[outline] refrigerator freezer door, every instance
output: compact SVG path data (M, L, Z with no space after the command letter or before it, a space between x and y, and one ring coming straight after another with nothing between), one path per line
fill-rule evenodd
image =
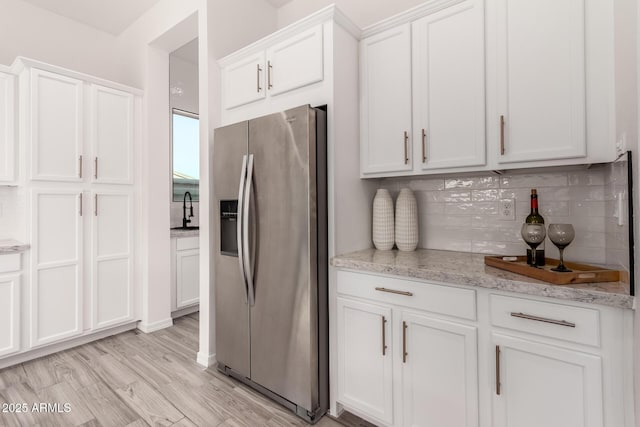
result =
M254 158L250 221L255 227L251 240L255 254L252 260L255 292L255 304L251 309L251 380L309 411L314 411L318 406L317 252L315 110L305 106L249 121L249 152Z
M212 248L214 255L215 299L216 335L216 357L219 363L229 367L238 373L248 378L250 374L250 342L249 307L247 303L247 290L239 258L230 254L222 254L221 246ZM237 124L216 129L214 134L213 179L214 201L214 242L221 242L220 202L238 200L243 160L243 156L246 160L248 141L248 122L242 122ZM242 201L237 201L238 211L242 209Z

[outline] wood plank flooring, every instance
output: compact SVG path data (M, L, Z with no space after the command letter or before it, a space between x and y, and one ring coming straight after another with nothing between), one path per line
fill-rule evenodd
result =
M86 427L197 426L206 427L303 426L307 424L282 407L235 380L221 374L214 368L204 369L195 363L198 346L198 313L174 320L174 326L151 334L131 331L5 369L0 371L0 426L48 426L55 427L82 426ZM337 421L326 416L317 423L318 427L355 426L369 427L373 425L345 412Z

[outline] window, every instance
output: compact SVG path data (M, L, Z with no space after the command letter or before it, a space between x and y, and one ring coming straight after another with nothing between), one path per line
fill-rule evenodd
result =
M173 158L172 162L173 166L173 201L182 201L186 191L189 191L194 201L199 201L199 122L198 115L180 110L173 109L172 114L172 134Z

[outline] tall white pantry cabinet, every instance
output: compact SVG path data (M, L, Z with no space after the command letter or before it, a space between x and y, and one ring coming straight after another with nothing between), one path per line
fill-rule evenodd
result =
M29 320L22 350L28 350L55 343L111 327L131 323L136 320L134 309L134 146L139 130L136 125L140 102L141 91L27 59L19 59L13 67L18 79L19 129L21 153L20 175L29 196L26 203L28 239L31 245L28 284L22 292L23 309L27 311Z

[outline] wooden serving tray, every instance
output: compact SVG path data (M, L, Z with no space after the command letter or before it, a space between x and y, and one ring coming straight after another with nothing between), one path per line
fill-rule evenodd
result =
M551 271L551 268L556 267L560 261L552 258L545 258L546 262L545 266L536 268L529 266L526 262L526 256L509 257L503 256L485 256L485 264L490 266L509 271L554 284L559 285L563 285L585 283L608 282L616 282L620 280L620 272L616 270L612 270L588 265L570 262L565 262L565 266L574 271L570 272L559 272ZM509 261L502 258L516 258L515 260Z

